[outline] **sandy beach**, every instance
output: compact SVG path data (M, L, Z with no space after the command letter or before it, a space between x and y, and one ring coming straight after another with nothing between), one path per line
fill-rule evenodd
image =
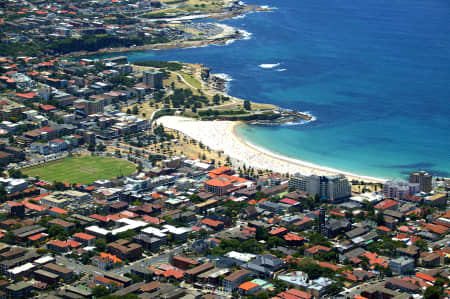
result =
M384 182L384 179L358 175L351 173L287 157L274 153L251 144L240 138L235 134L234 129L240 122L228 121L201 121L193 119L176 116L165 116L158 119L156 122L163 125L164 127L176 130L194 139L215 150L220 150L232 158L240 161L248 167L252 167L256 169L269 169L276 172L293 174L299 172L303 174L330 175L341 173L345 175L351 180L361 180L367 182Z

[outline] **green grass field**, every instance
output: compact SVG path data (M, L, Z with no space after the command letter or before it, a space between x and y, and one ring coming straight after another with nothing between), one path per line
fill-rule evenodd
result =
M41 179L52 182L63 182L85 184L90 184L99 179L108 179L131 174L136 171L136 167L133 163L118 159L105 157L85 157L66 158L62 160L51 162L38 166L27 168L21 171L31 177L38 175Z

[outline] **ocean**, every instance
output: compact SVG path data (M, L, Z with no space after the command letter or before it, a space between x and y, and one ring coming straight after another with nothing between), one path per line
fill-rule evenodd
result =
M277 8L272 12L251 13L244 17L220 21L251 33L250 39L236 41L227 45L198 48L124 53L132 60L175 60L194 63L202 63L212 68L213 73L224 73L231 77L229 93L234 96L259 102L271 103L287 108L310 112L317 120L305 124L273 126L255 125L241 125L236 132L251 143L282 155L363 175L386 178L406 178L410 171L426 170L435 175L450 177L450 2L446 0L379 0L353 1L332 0L274 1L252 0L250 4L266 5Z

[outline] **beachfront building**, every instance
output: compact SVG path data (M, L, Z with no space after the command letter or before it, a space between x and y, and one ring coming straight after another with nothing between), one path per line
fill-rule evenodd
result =
M405 181L395 180L391 181L388 181L384 184L383 191L385 197L390 198L403 199L406 195L410 195L411 196L419 192L420 190L420 185L417 183L409 183Z
M347 178L342 174L330 176L304 175L297 173L292 176L289 182L289 186L293 187L297 190L306 191L309 195L314 196L319 195L323 199L334 201L350 197L351 195L351 186Z
M415 172L411 173L409 178L409 182L415 184L419 184L420 191L428 193L432 191L432 175L431 175L424 171L419 171L421 172Z

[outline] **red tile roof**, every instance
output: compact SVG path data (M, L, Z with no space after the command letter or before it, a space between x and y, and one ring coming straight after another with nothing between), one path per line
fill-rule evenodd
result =
M90 240L95 239L95 236L89 234L83 233L76 233L72 236L74 237L85 240Z
M299 204L299 202L295 200L289 198L285 198L279 201L282 203L284 203L290 205L295 205Z
M374 208L376 209L383 210L391 208L399 204L398 203L398 202L394 200L387 199L377 204Z

